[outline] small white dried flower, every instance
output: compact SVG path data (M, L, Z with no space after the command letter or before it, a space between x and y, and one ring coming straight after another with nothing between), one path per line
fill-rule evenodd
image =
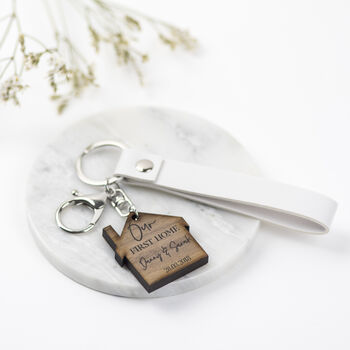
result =
M14 53L0 57L0 100L5 101L12 100L15 104L19 104L18 94L28 87L21 82L22 72L30 70L41 65L44 56L48 57L49 67L47 75L49 85L52 91L51 99L57 103L59 113L63 112L69 104L72 98L79 96L90 86L96 86L94 70L70 39L58 29L52 16L49 3L47 3L48 15L53 25L54 35L57 45L53 48L48 48L37 38L22 32L22 27L15 8L16 2L14 1L13 13L2 18L9 21L3 36L2 44L12 30L17 31ZM102 0L81 0L72 7L77 9L87 23L87 29L92 41L92 46L97 53L103 43L113 48L119 64L131 66L136 73L142 85L143 77L141 66L149 60L148 53L141 52L138 48L138 40L142 37L140 33L147 24L158 36L161 42L173 49L180 47L190 50L196 46L196 40L192 38L188 32L115 4ZM31 42L42 49L39 50L29 49ZM8 79L8 69L15 74Z
M6 101L13 101L15 105L19 105L19 100L17 94L26 88L27 86L22 83L20 79L17 75L14 76L8 79L1 85L0 90L0 94L1 100Z

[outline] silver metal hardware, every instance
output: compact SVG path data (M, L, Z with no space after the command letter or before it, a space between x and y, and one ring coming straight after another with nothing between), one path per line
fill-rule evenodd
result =
M85 149L78 158L76 164L76 168L77 174L80 180L87 184L95 186L104 186L108 183L106 179L102 180L97 180L91 179L87 176L84 174L82 165L83 159L84 157L92 151L103 147L115 147L121 149L127 148L126 147L123 143L114 141L101 141L92 144L85 148ZM112 179L119 182L123 179L122 177L118 176L114 176Z
M125 148L124 144L112 141L103 141L101 142L97 142L87 147L79 157L76 164L76 168L78 176L85 183L96 186L103 186L103 192L89 195L80 195L76 190L72 191L74 198L63 203L61 205L56 212L56 222L58 226L65 231L71 233L82 233L90 231L96 224L101 216L107 201L109 201L112 206L120 216L125 217L134 212L133 220L137 220L139 216L137 209L131 200L122 188L120 188L119 183L123 178L119 176L113 176L102 181L89 179L83 172L82 167L82 159L90 152L98 148L109 146L120 148ZM61 217L63 210L74 205L85 205L94 212L92 218L87 226L81 229L72 229L63 224Z
M117 211L120 216L125 217L129 215L130 213L134 213L135 215L135 220L137 220L138 216L138 212L135 206L131 200L127 195L124 190L122 190L119 186L117 182L110 183L106 183L105 189L111 204L113 208Z
M72 194L77 197L60 204L62 205L56 210L56 222L59 227L65 231L71 233L84 233L90 231L96 224L101 216L107 201L107 199L120 216L125 217L134 212L134 219L137 220L139 216L138 212L135 206L124 190L120 188L117 182L113 181L113 178L106 180L107 184L104 188L104 191L99 193L87 195L79 195L76 190L72 191ZM86 227L79 229L72 229L63 224L61 217L63 210L74 205L85 205L93 211L93 216L89 223Z
M135 166L137 171L146 173L151 171L153 169L154 165L152 161L145 159L144 159L137 161L137 162Z
M107 195L105 192L95 194L85 195L80 196L76 190L71 193L77 197L65 202L57 209L56 214L56 222L59 227L65 231L71 233L82 233L90 231L95 225L101 216L105 206ZM61 217L63 210L67 208L75 205L79 206L80 205L84 205L93 210L93 216L89 224L85 228L79 229L74 229L70 228L63 224Z

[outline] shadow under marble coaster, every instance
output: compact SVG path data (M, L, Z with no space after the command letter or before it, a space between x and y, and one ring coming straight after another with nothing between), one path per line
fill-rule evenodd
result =
M54 266L70 278L86 286L99 291L115 295L131 297L161 297L179 294L202 286L229 271L243 254L256 234L259 226L258 220L200 204L162 192L123 185L140 212L149 212L184 217L190 225L192 235L209 255L209 263L181 278L149 294L145 290L127 268L119 266L114 259L114 254L102 236L102 228L111 225L120 233L125 221L109 205L93 231L80 234L69 234L56 227L55 212L58 206L66 199L73 188L84 194L100 191L79 181L75 172L75 161L84 148L91 143L102 140L112 140L121 141L128 145L172 159L239 171L253 175L258 175L259 171L253 160L240 144L222 129L204 120L185 113L173 110L147 107L136 107L108 111L85 119L71 126L66 130L44 150L35 163L29 179L27 198L27 207L29 223L37 244L43 253ZM92 155L86 171L100 179L101 174L110 175L118 159L116 152L102 154L102 150ZM67 218L77 226L81 226L82 215L92 215L77 207L73 217Z

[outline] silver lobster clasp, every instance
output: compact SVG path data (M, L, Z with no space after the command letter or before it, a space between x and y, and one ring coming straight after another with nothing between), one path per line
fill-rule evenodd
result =
M95 226L101 215L108 200L121 217L126 217L132 212L134 220L138 220L139 216L138 212L135 206L123 189L119 187L119 182L123 180L123 177L117 175L113 175L102 180L97 180L91 179L84 174L82 163L83 158L89 154L90 152L103 147L113 147L121 149L125 148L125 145L119 142L111 141L103 141L94 143L87 147L79 157L76 164L77 176L85 183L96 186L103 186L103 192L89 195L79 195L77 191L73 191L74 198L63 203L61 205L56 212L56 222L58 227L69 233L84 233L90 231ZM72 229L63 224L61 219L62 211L67 208L80 205L84 205L93 211L93 216L89 223L85 228L79 229Z
M108 196L106 192L102 192L88 195L79 195L77 191L75 190L71 193L76 197L72 199L65 202L57 209L56 214L56 221L58 226L65 231L71 233L84 233L90 231L95 225L99 219L105 207L106 201ZM71 206L78 206L83 204L93 211L93 216L89 224L85 228L79 229L72 229L64 225L61 220L61 215L63 210Z

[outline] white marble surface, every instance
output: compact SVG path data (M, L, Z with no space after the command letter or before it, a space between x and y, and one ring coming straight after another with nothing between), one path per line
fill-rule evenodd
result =
M178 111L142 107L117 110L99 114L81 121L70 127L48 146L35 163L29 178L27 200L29 223L36 241L44 254L53 265L70 278L86 286L109 294L132 297L152 297L167 296L189 291L213 280L232 268L239 257L245 252L257 231L260 222L253 219L209 207L163 193L140 188L124 187L140 211L183 216L189 222L192 233L209 255L209 264L150 294L146 292L127 268L122 268L115 262L113 252L102 237L102 228L110 223L120 232L125 221L108 206L97 226L88 233L73 235L60 230L56 225L54 218L55 211L60 203L70 198L70 190L77 188L82 194L96 192L101 190L81 183L75 173L75 159L89 143L110 138L169 158L193 162L256 174L258 170L251 158L235 140L223 130L204 120ZM86 170L94 176L110 175L117 158L117 151L112 150L106 151L100 150L87 159ZM90 213L76 207L74 212L67 212L65 219L69 224L78 226Z

